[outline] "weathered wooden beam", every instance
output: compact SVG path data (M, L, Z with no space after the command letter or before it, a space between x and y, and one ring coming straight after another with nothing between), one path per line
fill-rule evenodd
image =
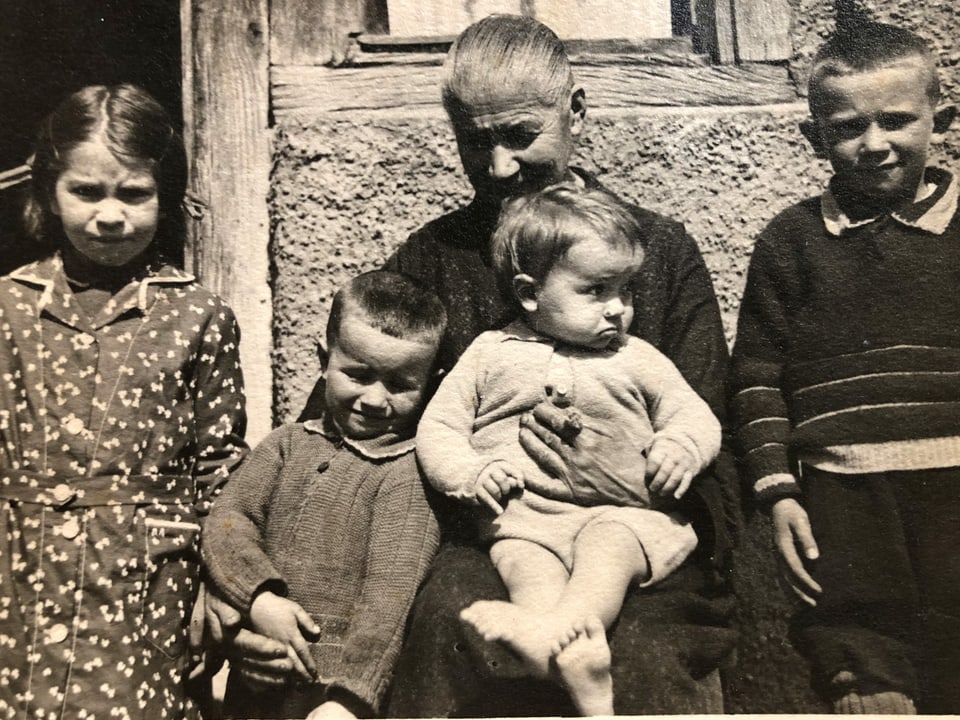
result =
M574 56L586 53L597 54L602 53L607 54L624 53L643 54L652 53L676 55L693 53L691 40L687 37L666 38L634 39L624 38L590 39L569 38L563 39L563 44L568 54ZM380 53L416 52L423 53L446 53L455 39L456 35L420 36L404 37L384 34L362 33L355 38L361 52L373 55ZM363 56L352 58L352 63L363 62Z
M790 40L790 31L791 9L787 0L732 0L735 25L737 60L743 62L781 61L789 59L792 54L792 44Z
M341 64L349 53L350 34L365 31L367 0L270 0L270 48L271 62L277 64Z
M586 58L574 65L575 76L587 89L588 107L592 110L650 105L670 106L757 105L796 102L797 94L786 68L764 64L747 64L742 66L670 65L654 62L643 63L626 57L615 63ZM421 54L387 63L351 68L329 68L310 66L272 66L273 115L278 123L304 121L332 113L363 111L387 111L440 110L440 67L436 59Z
M694 15L696 19L696 34L698 38L698 51L705 53L715 62L725 64L733 63L737 60L735 44L733 11L732 0L694 0Z
M272 428L271 311L268 250L269 232L267 201L271 155L268 121L269 97L267 0L181 0L181 20L183 27L183 79L185 134L191 171L191 192L203 207L202 216L190 222L187 264L205 286L223 297L237 314L242 334L240 350L248 404L248 440L256 442Z

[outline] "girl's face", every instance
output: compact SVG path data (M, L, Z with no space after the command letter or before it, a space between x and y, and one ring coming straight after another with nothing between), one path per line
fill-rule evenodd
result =
M125 265L139 256L150 246L156 232L159 213L158 189L151 162L120 160L98 138L77 145L66 157L66 167L57 179L51 204L53 212L60 217L65 234L73 248L87 259L99 265L113 267Z

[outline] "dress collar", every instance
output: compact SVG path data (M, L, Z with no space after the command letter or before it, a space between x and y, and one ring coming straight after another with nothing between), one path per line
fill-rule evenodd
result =
M66 277L60 252L14 270L9 276L14 281L38 288L41 292L38 305L41 310L69 325L86 331L103 327L128 311L137 309L145 315L157 297L156 293L150 293L151 286L186 285L194 282L194 276L170 265L156 264L146 267L131 279L129 283L112 296L94 318L89 318L82 312Z
M398 457L412 452L415 448L415 438L391 433L384 434L370 439L360 440L343 437L336 425L325 413L319 418L308 420L303 423L304 428L308 433L319 434L335 443L342 443L352 449L365 458L373 460L381 460Z
M926 197L901 210L889 213L891 217L903 225L917 228L933 234L939 235L944 233L957 210L960 191L956 178L949 172L940 168L928 167L924 175L924 183L934 184L934 190ZM881 216L858 221L851 220L841 209L833 192L829 185L821 198L821 212L827 232L835 236L841 236L844 232L873 223Z

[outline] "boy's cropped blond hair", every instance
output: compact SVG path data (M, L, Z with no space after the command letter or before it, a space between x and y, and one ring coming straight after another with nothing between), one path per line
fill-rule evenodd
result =
M822 85L825 78L865 72L905 60L919 59L928 69L928 79L925 90L932 106L937 106L940 98L940 88L935 59L930 47L924 39L909 30L898 26L870 21L844 27L831 35L815 55L808 84L809 103L812 116L818 117L822 106Z
M488 16L465 29L450 48L443 69L442 94L444 107L452 119L464 111L464 107L474 108L481 107L493 98L519 98L527 102L538 101L547 106L556 106L573 88L572 70L563 44L552 30L533 18L503 14Z
M535 193L508 201L503 208L491 240L492 262L498 285L504 298L514 303L518 302L513 287L514 276L524 273L539 282L543 281L550 270L577 241L589 237L599 238L613 247L627 247L636 252L642 252L641 229L628 205L604 190L583 188L571 183L559 183Z

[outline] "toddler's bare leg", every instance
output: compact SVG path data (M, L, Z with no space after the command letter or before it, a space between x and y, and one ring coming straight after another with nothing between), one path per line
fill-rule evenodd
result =
M562 593L569 579L569 573L557 555L542 546L527 540L508 538L494 542L490 550L490 557L508 591L512 603L544 613L551 610L560 599Z
M605 632L619 615L626 591L632 581L645 579L650 571L642 548L634 533L624 525L611 521L603 521L585 526L575 542L573 572L555 611L568 619L578 635L555 659L561 679L579 710L585 715L613 714L613 686L610 668L610 653Z
M558 636L564 635L566 643L573 639L575 632L569 624L558 623L558 618L550 612L561 595L568 578L567 570L557 556L540 545L519 539L504 539L495 543L491 549L491 557L508 590L511 601L477 601L461 612L461 619L475 629L485 640L503 642L523 658L532 672L541 677L550 676L550 659L561 647Z
M646 579L650 571L644 552L634 532L621 523L614 521L599 521L587 525L577 537L574 547L574 562L572 574L557 605L557 611L573 620L594 616L600 619L605 628L609 628L619 615L625 594L631 582Z

